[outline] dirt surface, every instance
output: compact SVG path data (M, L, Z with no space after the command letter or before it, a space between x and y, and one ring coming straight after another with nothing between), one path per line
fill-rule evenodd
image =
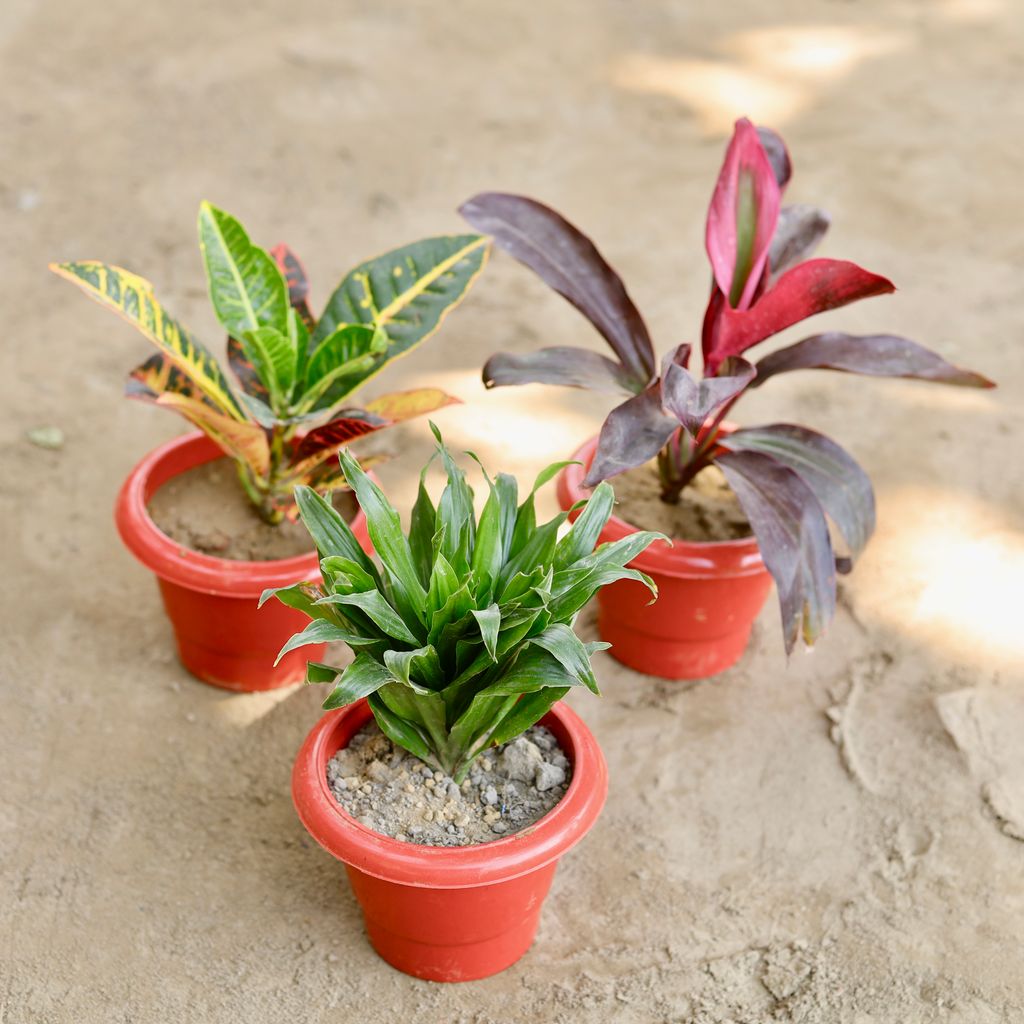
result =
M3 524L0 756L0 1019L6 1024L313 1022L648 1024L1005 1024L1024 1020L1024 845L1009 828L1019 769L999 730L1004 708L1024 701L1020 607L1024 562L1024 346L1020 342L1024 254L1018 220L1023 12L1014 0L787 0L722 4L565 0L561 4L273 2L80 3L7 0L0 7L0 212L4 340L0 350L0 508ZM461 230L454 206L480 188L520 189L558 206L592 234L628 282L660 349L698 338L710 274L702 249L704 212L731 118L744 110L784 131L796 164L789 200L827 205L835 223L821 254L854 260L895 280L901 291L818 318L781 341L832 328L909 334L1000 380L1000 390L982 393L821 373L790 374L753 393L730 415L742 424L801 422L838 438L872 474L878 494L879 532L842 588L837 621L812 654L784 659L775 606L767 605L742 663L711 682L684 686L636 676L602 653L594 660L603 695L572 694L610 762L610 796L601 820L559 867L531 953L500 977L456 987L402 977L370 951L342 868L308 838L289 803L289 771L323 695L304 689L236 696L193 682L177 663L153 578L119 544L110 513L117 489L139 456L182 428L170 413L121 398L124 376L152 350L134 331L45 271L47 260L98 256L156 281L162 302L220 352L192 227L202 197L238 213L260 243L291 242L312 274L314 307L358 260L426 233ZM491 352L550 344L602 345L578 315L511 260L497 257L440 335L371 384L367 396L430 382L465 400L435 417L452 443L525 480L596 433L610 397L535 387L484 392L478 369ZM431 437L422 422L391 433L396 459L378 471L398 503L408 509ZM37 448L24 432L51 425L64 432L63 448Z
M192 469L170 480L155 493L148 506L150 515L160 530L184 547L221 558L257 561L288 558L308 553L313 546L302 522L286 519L274 527L261 520L239 485L234 465L226 460L215 460ZM352 494L335 495L335 504L350 520L357 508Z
M729 487L721 471L713 465L702 470L684 490L679 502L673 505L660 500L661 486L656 462L649 462L612 478L617 503L615 515L639 529L658 531L674 539L689 541L722 541L745 537L751 534L750 526L735 495Z
M367 827L401 841L436 846L462 846L496 840L528 828L553 809L564 794L572 775L568 760L550 731L537 725L518 738L479 757L461 785L395 745L371 722L327 763L327 778L338 804Z

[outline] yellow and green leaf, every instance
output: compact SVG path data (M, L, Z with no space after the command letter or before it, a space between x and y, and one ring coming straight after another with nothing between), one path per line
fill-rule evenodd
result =
M326 409L339 403L371 374L388 349L388 337L381 328L364 324L345 324L334 331L318 344L309 357L305 370L304 382L305 390L296 403L296 411L301 413L314 409Z
M389 340L388 349L377 362L370 376L392 360L408 352L435 332L446 314L459 303L486 262L490 240L484 235L467 234L424 239L394 250L358 266L347 275L332 295L313 336L314 343L321 341L343 324L368 324L385 329Z
M172 362L189 378L206 399L229 418L244 422L246 415L233 393L229 382L212 355L186 328L168 314L156 299L150 282L121 268L96 261L75 261L49 265L52 271L76 284L94 300L111 309L136 326Z
M372 400L365 405L366 411L394 422L399 422L436 411L441 408L455 404L461 404L461 400L448 394L439 388L428 387L389 393Z
M243 350L269 392L271 406L280 413L286 413L295 379L297 364L297 351L294 337L289 337L271 326L265 326L243 332L241 342Z
M173 392L166 392L157 397L156 404L174 409L204 432L229 456L245 463L258 478L265 478L269 472L270 452L265 431L255 422L242 422L219 413L203 401Z
M236 218L204 201L200 206L198 222L200 245L209 285L210 296L216 315L231 336L240 337L246 332L266 325L286 333L289 304L287 284L273 256L251 242L244 228Z

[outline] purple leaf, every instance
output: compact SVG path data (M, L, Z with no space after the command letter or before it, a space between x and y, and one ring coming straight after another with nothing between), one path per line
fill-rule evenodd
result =
M746 388L755 375L754 367L741 357L725 361L719 369L718 375L697 380L678 360L665 361L663 372L662 387L662 399L665 409L677 417L691 435L696 435L707 419L716 411ZM689 346L680 346L686 349L688 354Z
M800 426L787 424L773 424L765 427L741 429L719 439L719 444L728 450L761 452L793 469L809 487L843 536L854 560L860 555L875 528L875 501L871 482L863 470L849 454L833 441L819 433Z
M757 130L759 138L774 172L780 190L785 188L792 176L792 167L790 157L786 146L782 138L774 130L759 126Z
M769 272L776 277L811 255L827 232L831 222L827 212L819 208L804 204L797 204L781 208L778 224L772 240L768 261Z
M775 173L756 130L750 121L744 118L737 121L709 206L706 227L706 247L716 282L732 308L743 311L750 306L763 275L779 213L781 194Z
M603 424L594 458L585 481L585 486L592 487L612 476L641 465L654 457L678 428L678 423L662 411L660 382L656 381L639 394L630 398L612 410Z
M527 354L498 353L490 358L483 368L483 380L487 387L533 383L562 385L618 393L632 394L635 390L630 384L628 376L619 364L597 353L574 347L560 346L547 348Z
M790 653L801 635L809 646L821 635L833 616L835 607L835 566L827 522L821 507L813 492L795 471L768 455L752 451L736 451L717 456L715 462L722 470L749 520L766 566L776 582L780 601L785 648Z
M621 362L632 391L639 392L649 383L655 371L656 360L647 328L621 280L600 254L591 240L555 211L529 198L512 194L491 192L478 194L460 207L460 212L473 227L492 236L498 245L533 271L586 316L607 341Z
M839 332L829 332L813 336L774 352L758 362L756 386L775 374L803 369L828 369L871 376L908 378L967 387L990 388L995 386L993 382L982 375L949 363L936 353L910 339L889 335L856 336Z

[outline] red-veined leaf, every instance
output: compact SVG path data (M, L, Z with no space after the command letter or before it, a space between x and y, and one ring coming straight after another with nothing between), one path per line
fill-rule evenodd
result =
M733 451L755 451L768 455L793 469L811 489L844 538L854 560L860 555L875 528L875 499L871 483L865 472L850 455L831 439L802 426L787 424L772 424L764 427L739 429L719 439L720 446Z
M863 298L892 292L896 288L888 279L867 271L851 262L826 259L812 259L799 264L785 273L747 310L733 310L713 295L705 320L704 349L706 372L713 374L726 357L743 353L746 349L792 325L816 314L840 307Z
M828 527L822 508L811 489L794 470L766 454L752 451L733 451L720 455L715 459L736 495L753 530L763 559L777 586L781 610L785 649L790 654L800 635L809 646L820 636L833 617L835 606L835 565Z
M308 277L304 266L292 249L284 243L280 243L268 250L285 277L287 285L290 305L295 308L306 325L311 331L315 324L308 304L309 288Z
M621 365L606 357L588 350L569 346L556 346L525 354L499 353L489 359L483 368L483 381L487 387L536 383L570 386L592 390L631 394L635 390Z
M628 399L611 411L603 424L594 458L585 481L586 486L591 487L614 475L643 464L655 456L678 427L677 421L663 413L661 401L661 381L656 381L639 394Z
M779 373L803 369L827 369L870 376L907 378L968 387L990 388L995 386L993 382L982 375L950 363L931 350L906 338L888 335L857 336L838 332L828 332L810 337L774 352L758 362L756 386L768 378Z
M358 410L348 410L341 413L327 423L308 432L295 449L294 459L297 464L310 457L321 453L326 449L332 451L358 438L390 425L388 421L375 416L365 414Z
M737 121L709 206L706 229L706 248L718 286L734 309L744 310L749 307L764 272L779 213L781 191L773 168L756 129L746 118Z
M532 270L587 317L616 353L634 392L638 392L648 384L655 372L656 362L652 344L646 326L620 278L601 255L591 240L553 209L526 197L513 194L491 192L479 194L462 205L459 211L473 227L493 236L498 245Z
M246 354L242 343L234 337L229 337L227 343L228 364L231 370L245 393L259 399L265 403L269 402L269 392L260 379L253 364Z

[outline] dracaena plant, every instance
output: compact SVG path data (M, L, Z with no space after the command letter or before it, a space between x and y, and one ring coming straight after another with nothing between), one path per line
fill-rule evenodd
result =
M788 153L780 137L743 119L738 121L711 199L706 228L706 247L714 276L702 328L703 373L690 368L691 344L680 344L657 361L646 325L618 276L585 235L552 209L523 196L495 193L479 194L460 208L467 221L536 273L589 319L611 347L614 358L572 347L551 347L529 354L497 354L488 361L482 374L488 387L539 382L628 395L606 418L586 481L589 486L656 458L665 502L678 503L687 484L712 463L720 467L745 512L779 592L787 653L801 636L812 644L835 612L835 569L847 570L868 541L876 523L872 484L853 458L830 439L806 427L785 423L723 432L723 419L745 392L779 374L800 369L826 369L877 376L904 377L970 387L992 387L987 378L951 364L914 341L887 334L859 336L834 331L817 334L751 362L743 356L750 348L812 315L895 290L891 282L848 261L808 258L830 225L825 211L806 205L781 206L781 196L792 172ZM835 560L828 524L829 517L842 535L849 554Z
M353 394L392 361L427 339L464 295L486 260L489 240L478 235L439 236L417 241L360 264L343 277L318 320L311 315L308 299L309 285L303 266L290 249L282 244L268 251L254 244L238 220L204 201L199 210L199 239L214 313L227 333L227 361L233 381L206 347L159 304L149 280L97 260L52 264L50 268L132 323L160 350L128 375L126 395L173 409L204 431L237 464L240 480L254 506L265 521L276 524L293 505L292 492L300 483L327 492L345 484L335 454L350 441L455 401L437 387L386 394L357 407Z
M308 644L342 641L352 649L355 659L343 670L319 663L308 664L307 681L333 685L324 708L342 707L366 696L380 729L395 743L461 782L473 760L488 747L513 739L536 721L573 686L598 691L589 656L609 644L582 642L572 628L578 612L602 585L621 579L641 580L655 592L649 577L625 565L660 535L642 532L594 549L600 533L610 515L614 499L610 483L599 484L564 537L557 536L567 513L537 525L534 495L565 463L548 466L521 503L513 476L483 477L490 492L477 518L471 487L434 428L448 482L435 507L422 478L406 535L397 513L349 451L341 452L341 467L363 511L379 564L366 555L341 516L313 490L300 486L295 492L300 514L319 551L322 582L306 582L265 592L310 616L311 623L287 643L280 654Z

